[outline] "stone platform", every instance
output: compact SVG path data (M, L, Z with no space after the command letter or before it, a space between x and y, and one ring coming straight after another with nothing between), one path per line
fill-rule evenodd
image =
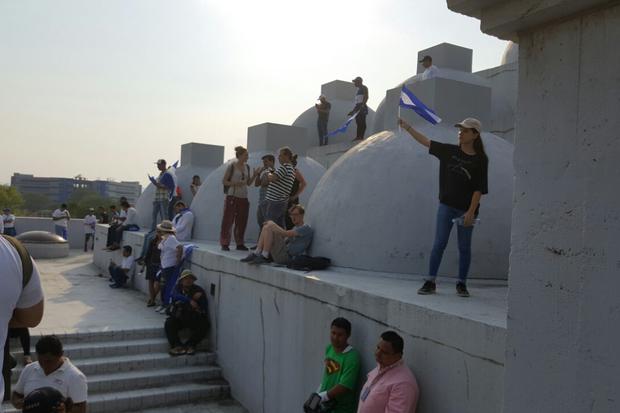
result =
M190 266L208 293L213 330L209 341L226 378L231 384L232 395L252 412L280 412L297 411L309 393L317 388L322 372L323 351L329 340L329 326L333 318L344 315L353 325L351 342L363 355L363 375L375 366L373 352L381 332L392 328L405 338L405 359L418 378L421 390L420 412L499 412L502 403L506 322L506 282L483 280L470 282L471 299L458 298L454 292L454 280L439 279L437 295L422 296L415 294L422 281L421 275L364 272L342 268L306 273L273 266L251 266L238 261L246 254L234 251L223 253L215 243L197 243ZM107 229L98 225L94 263L104 268L111 258L118 260L119 253L102 251ZM137 256L145 233L126 231L124 243L132 246ZM141 274L133 278L133 288L146 291L146 282Z

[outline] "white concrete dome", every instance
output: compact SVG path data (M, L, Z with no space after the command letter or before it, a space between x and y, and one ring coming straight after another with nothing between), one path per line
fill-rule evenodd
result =
M194 198L191 192L190 187L191 182L194 175L199 175L203 184L210 173L217 169L213 167L202 167L194 165L181 165L175 172L178 184L181 187L182 199L190 206ZM138 199L135 206L138 213L138 218L140 227L150 230L152 218L153 204L155 190L155 185L149 184Z
M201 240L219 241L220 230L225 196L222 185L222 179L231 159L223 165L218 168L206 178L191 205L195 218L193 238ZM310 197L319 180L325 172L325 168L311 158L299 156L297 167L304 176L307 182L307 186L300 198L300 202L306 206ZM258 235L258 227L256 219L259 192L257 187L251 186L247 188L250 207L245 237L246 244L256 242ZM262 164L262 156L274 152L264 151L250 153L248 163L251 171Z
M331 100L328 95L328 100L331 105L330 114L328 124L328 133L342 126L348 117L347 114L353 109L354 105L351 101L336 99ZM319 146L317 126L317 112L314 106L301 113L292 124L292 126L302 127L307 129L308 138L312 142L312 146ZM329 138L329 144L349 142L356 137L356 126L354 121L345 133L339 133ZM369 107L366 119L367 128L365 136L369 136L373 130L375 111Z
M315 189L307 209L307 222L315 228L312 254L331 258L335 265L373 271L426 274L435 231L435 224L438 202L439 161L405 133L384 131L369 138L351 149L328 170ZM512 145L502 139L484 132L483 139L489 159L489 194L482 197L480 215L481 223L474 231L472 249L473 253L470 274L471 278L506 278L508 271L513 180ZM455 276L458 272L458 258L455 227L444 255L439 275ZM454 127L426 125L418 128L432 140L456 143L457 133Z
M504 65L518 62L518 56L519 48L518 44L511 41L509 41L503 53L501 61L501 65Z
M471 73L456 70L447 68L437 68L437 78L447 79L478 86L486 87L490 87L492 83L478 75ZM393 129L392 125L385 125L386 113L386 98L384 97L378 106L374 117L372 133L378 133L385 130L389 130ZM418 74L410 77L395 87L400 89L403 85L410 85L414 83L422 81L422 74ZM393 104L397 107L398 103L396 100ZM396 125L394 122L394 128Z

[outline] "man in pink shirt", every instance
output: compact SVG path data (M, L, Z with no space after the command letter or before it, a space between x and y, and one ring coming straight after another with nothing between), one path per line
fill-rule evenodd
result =
M417 382L413 374L402 359L404 344L403 339L395 331L386 331L381 335L381 339L377 345L375 353L375 358L378 364L367 376L367 380L362 389L360 396L357 413L415 413L419 394Z

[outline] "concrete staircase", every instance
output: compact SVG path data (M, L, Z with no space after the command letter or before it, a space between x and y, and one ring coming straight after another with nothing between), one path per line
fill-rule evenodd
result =
M65 355L87 376L89 389L88 410L91 413L133 412L168 406L178 409L184 405L192 406L186 411L211 411L200 407L202 403L228 400L230 393L228 383L221 377L221 370L216 364L216 354L199 350L194 356L171 357L168 353L168 344L163 334L163 328L59 335L64 347ZM12 380L15 384L23 367L19 364L13 371ZM7 404L2 404L5 412L19 412ZM19 361L23 360L21 351L12 351ZM16 350L19 346L17 341L12 341L12 348ZM32 336L33 353L37 337Z

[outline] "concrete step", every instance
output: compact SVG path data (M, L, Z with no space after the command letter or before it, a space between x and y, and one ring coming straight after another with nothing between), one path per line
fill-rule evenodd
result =
M95 375L88 377L88 383L89 395L93 395L98 393L123 391L129 389L142 389L165 386L171 383L194 382L204 382L210 380L221 379L221 368L216 366L187 366L172 369L152 370L123 372L117 373Z
M95 357L107 357L137 354L144 354L160 352L166 352L169 346L167 340L161 336L161 331L159 338L146 338L133 340L111 341L83 342L74 343L63 345L64 354L71 359L81 359ZM20 346L19 350L11 352L17 359L21 361L23 356L23 352ZM32 358L36 360L36 355Z
M163 315L161 328L144 328L121 330L84 332L74 333L57 333L56 336L60 339L64 346L77 343L108 342L114 341L117 342L125 340L135 340L151 338L159 338L164 336L164 331L163 327L165 318ZM34 347L40 336L39 334L32 334L31 330L31 339L32 351ZM11 339L12 348L16 349L20 348L19 339Z
M229 397L230 390L227 383L217 380L203 383L182 383L169 386L110 393L101 393L88 397L88 413L100 413L135 412L142 409L159 408L166 406L177 406L184 404L224 399ZM3 403L5 413L18 413L19 411Z
M144 409L134 412L137 413L249 413L246 409L237 402L231 399L222 400L202 403L196 403L170 406L148 409Z
M88 377L98 374L107 374L115 372L142 371L152 370L171 369L187 366L207 365L211 366L215 364L216 358L215 353L199 352L192 356L183 355L183 356L172 357L166 352L158 352L160 353L138 354L121 356L101 357L97 357L82 359L71 359L71 362L75 365ZM13 371L12 377L15 382L24 367L18 366Z

